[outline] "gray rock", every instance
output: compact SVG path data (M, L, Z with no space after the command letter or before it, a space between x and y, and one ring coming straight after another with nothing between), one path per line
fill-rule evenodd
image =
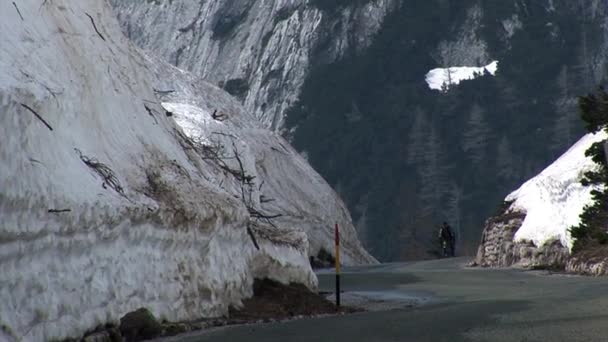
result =
M163 330L161 325L150 311L144 308L141 308L133 312L127 314L121 318L119 328L121 333L128 342L133 341L139 341L158 337L162 334Z
M188 70L219 86L239 84L237 97L242 101L248 111L252 112L267 128L278 130L282 128L285 111L295 102L312 63L329 63L341 58L348 49L358 50L366 48L371 42L371 38L379 29L387 13L398 4L399 0L378 0L350 5L335 11L323 11L307 0L278 1L243 0L189 1L167 1L111 0L126 35L142 48L181 68Z
M568 248L563 246L560 241L551 241L541 246L535 246L531 241L514 242L514 235L521 226L525 217L525 213L513 211L507 206L505 210L498 215L487 220L482 234L482 238L474 264L484 267L504 267L517 266L526 268L559 269L565 269L569 254Z

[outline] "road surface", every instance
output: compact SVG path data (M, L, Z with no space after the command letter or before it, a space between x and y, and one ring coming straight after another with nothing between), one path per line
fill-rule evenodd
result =
M371 311L349 315L304 319L281 323L221 328L174 339L181 342L227 341L304 341L308 342L335 341L525 341L608 341L608 279L554 274L540 271L471 269L464 266L468 259L457 258L440 260L350 268L344 270L342 278L345 301L367 305ZM332 291L334 275L323 271L319 276L321 290Z

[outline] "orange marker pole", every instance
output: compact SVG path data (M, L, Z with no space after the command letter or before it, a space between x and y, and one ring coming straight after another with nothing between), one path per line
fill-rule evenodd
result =
M335 258L336 280L336 306L340 308L340 248L340 244L339 227L337 223L335 225Z

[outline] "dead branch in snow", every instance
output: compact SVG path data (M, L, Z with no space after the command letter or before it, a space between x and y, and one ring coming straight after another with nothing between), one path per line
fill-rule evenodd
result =
M100 176L103 180L102 187L106 190L108 186L114 190L123 197L127 198L124 189L112 169L105 164L101 163L97 159L88 157L82 153L78 148L73 149L78 153L81 160L91 169Z
M37 83L47 90L53 97L57 103L58 105L59 103L58 102L57 95L59 95L63 94L63 89L59 91L54 90L49 87L48 85L43 82L38 80L31 75L19 68L19 72L29 80L29 81Z
M153 91L158 94L163 95L165 95L170 94L175 92L175 90L160 90L153 88Z
M144 106L149 115L154 119L156 124L158 124L158 121L154 114L154 112L159 113L155 110L151 108L147 106L149 105L144 104Z
M89 18L92 24L94 29L99 37L104 41L106 41L105 37L102 35L98 29L92 16L85 12L85 13Z
M247 232L251 239L253 243L257 250L260 250L260 248L256 238L251 227L251 224L248 224L246 230L247 228Z
M20 17L23 22L24 20L24 19L16 3L13 1L12 3Z
M227 151L226 147L219 141L204 142L200 139L186 137L183 133L180 137L187 140L183 147L189 149L195 149L204 160L208 160L216 164L222 170L239 182L240 192L240 198L242 202L246 207L252 220L247 227L248 233L257 249L259 249L254 233L250 226L256 221L262 221L273 227L279 229L272 221L284 215L280 214L271 214L265 213L259 209L255 208L253 197L255 190L261 191L264 181L258 187L255 183L256 176L249 174L245 167L245 163L235 141L236 137L233 135L220 132L212 132L214 134L230 138L232 146L231 153ZM267 203L276 200L267 198L261 194L260 199L260 203ZM237 167L231 166L227 160L235 160Z
M71 212L71 209L50 209L49 208L48 213L56 213L54 214L60 213Z
M20 105L24 108L26 109L36 116L49 130L53 131L53 129L48 122L41 117L35 110L28 106L22 103Z
M215 135L219 135L235 139L237 139L238 138L234 135L222 132L215 131L211 133L211 134Z
M213 112L212 117L213 119L222 122L220 121L225 121L227 118L226 114L222 113L218 113L218 111L217 109Z
M266 196L262 195L260 197L260 203L263 204L273 202L277 200L273 198L267 198Z

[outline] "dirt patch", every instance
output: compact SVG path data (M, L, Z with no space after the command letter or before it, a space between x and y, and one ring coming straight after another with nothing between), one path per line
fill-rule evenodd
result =
M177 323L162 321L158 322L149 310L143 308L122 317L120 328L113 325L102 326L87 334L81 339L68 339L64 342L80 341L127 342L160 337L168 337L190 332L232 325L278 322L299 318L323 315L354 313L364 311L361 309L345 306L338 308L321 294L312 291L302 284L292 283L287 285L268 279L256 279L254 283L254 296L243 301L243 307L239 309L232 307L227 317L211 318L194 321Z
M287 285L271 280L267 279L262 280L256 279L254 285L254 297L243 301L244 306L240 309L230 308L230 320L250 322L256 322L260 320L279 320L288 319L300 316L310 316L327 314L346 313L353 313L361 310L348 307L343 307L337 308L334 303L330 302L320 294L311 291L303 285L294 283Z

